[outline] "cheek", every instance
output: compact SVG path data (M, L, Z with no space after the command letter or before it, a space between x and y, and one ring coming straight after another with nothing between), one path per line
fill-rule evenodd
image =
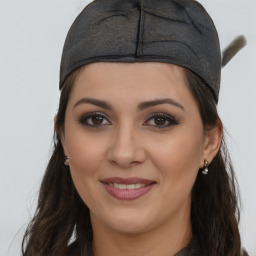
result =
M82 176L85 175L90 175L95 172L99 163L101 160L100 159L101 151L99 147L92 144L90 145L87 140L83 143L82 139L77 141L78 142L74 141L69 144L70 166L72 170L74 170L77 174Z
M187 173L194 168L198 169L202 153L202 148L203 143L202 139L196 136L187 136L183 134L172 136L171 135L169 139L163 138L163 141L159 140L157 142L151 149L151 157L156 165L158 165L160 170L165 170L164 172L175 175L178 175L182 173Z
M200 166L200 162L203 149L203 137L201 132L196 135L192 136L190 135L194 133L183 131L181 132L174 133L167 139L165 138L158 140L154 147L151 146L151 150L150 155L155 168L159 171L160 175L160 183L164 184L163 188L164 192L164 195L175 195L176 199L179 200L178 198L187 196L190 192L192 188L194 183Z
M91 133L85 130L85 128L76 124L66 124L66 136L65 140L66 142L66 146L70 159L70 165L73 170L79 174L84 175L89 175L95 172L98 166L104 158L104 141L101 140L99 134L95 133Z
M77 191L84 203L88 206L90 210L94 211L98 211L101 207L100 202L96 204L95 203L100 196L97 192L101 191L99 180L99 170L101 165L104 160L104 155L103 148L97 142L93 136L87 136L83 133L79 134L77 131L69 134L74 134L67 139L68 150L70 157L70 170L73 181Z
M66 131L66 139L65 137L67 151L70 158L70 169L73 181L78 192L82 198L86 203L92 197L91 192L95 190L95 183L97 187L98 179L98 171L104 159L105 152L103 147L104 143L99 144L99 139L97 135L91 134L86 133L83 128L79 129L75 129L71 126L67 126Z

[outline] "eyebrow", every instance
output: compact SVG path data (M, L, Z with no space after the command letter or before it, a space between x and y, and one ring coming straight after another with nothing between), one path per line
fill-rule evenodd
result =
M102 108L109 109L109 110L112 109L111 105L108 103L104 101L96 99L90 98L83 98L81 99L75 103L76 104L72 107L74 108L78 106L79 105L86 103L92 104L98 106Z
M185 109L181 104L177 102L173 99L169 98L166 98L162 99L158 99L147 101L142 102L138 104L137 109L140 111L157 105L164 104L169 104L177 107L183 110L185 110ZM78 101L77 101L73 107L74 108L82 104L87 103L95 105L105 109L111 110L112 108L111 104L108 103L108 102L96 99L90 98L83 98Z
M177 102L173 99L169 98L166 98L162 99L157 99L149 101L141 102L138 106L138 110L143 110L147 108L162 104L169 104L177 107L183 110L185 110L185 109L181 104Z

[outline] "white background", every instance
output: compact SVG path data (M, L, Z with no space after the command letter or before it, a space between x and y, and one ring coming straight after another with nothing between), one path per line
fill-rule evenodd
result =
M38 189L43 173L51 152L51 145L53 130L53 119L56 112L59 94L58 85L59 66L62 48L66 34L75 17L89 1L71 0L0 0L0 200L1 204L0 215L0 256L15 256L20 255L20 244L24 229L34 211L37 198ZM240 34L245 34L249 44L223 69L222 84L219 103L219 109L220 115L230 136L229 145L240 187L243 206L240 226L243 244L249 252L250 256L256 256L256 223L255 219L256 213L256 151L255 147L256 139L256 32L256 0L251 0L200 0L212 17L218 29L222 48L226 47L234 37Z

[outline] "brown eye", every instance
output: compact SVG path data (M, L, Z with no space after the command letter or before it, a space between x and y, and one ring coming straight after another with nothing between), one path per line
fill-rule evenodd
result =
M151 126L157 128L166 128L175 125L179 124L179 122L173 117L167 114L163 113L153 113L147 120L145 123L146 126Z
M79 122L84 125L86 126L93 127L102 127L102 126L111 124L105 116L101 114L95 113L91 113L82 117Z
M91 119L91 123L92 121L93 125L101 125L103 123L104 119L102 116L92 116Z
M161 126L165 125L165 124L167 120L165 118L161 117L158 117L154 118L154 121L157 126Z

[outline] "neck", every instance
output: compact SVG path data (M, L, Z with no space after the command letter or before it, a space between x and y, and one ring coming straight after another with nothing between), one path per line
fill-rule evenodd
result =
M192 237L191 224L189 215L185 216L179 216L174 220L166 222L156 228L142 232L132 233L126 233L111 229L110 227L105 226L101 223L93 215L91 216L93 229L93 243L92 245L94 256L103 256L107 255L118 256L140 256L144 255L151 256L170 256L175 254L188 245Z

